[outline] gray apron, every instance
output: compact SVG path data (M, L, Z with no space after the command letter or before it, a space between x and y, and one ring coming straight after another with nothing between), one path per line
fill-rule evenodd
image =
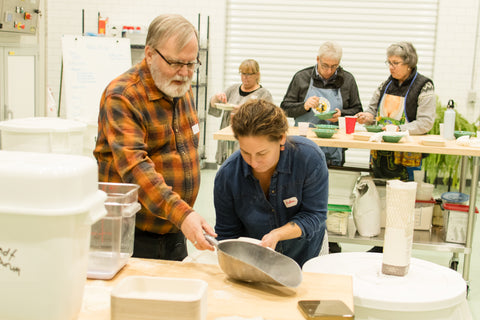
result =
M330 104L330 109L326 111L332 111L336 108L343 110L343 104L340 89L334 89L318 88L313 86L313 79L310 80L309 88L305 97L304 102L310 97L314 96L323 97L328 100ZM327 163L332 165L341 166L343 158L343 148L327 147L320 147L324 153L326 157ZM314 114L312 110L310 110L299 117L295 118L295 125L298 125L298 122L311 122L310 127L320 123L327 124L331 124L331 122L327 120L321 120L317 118Z

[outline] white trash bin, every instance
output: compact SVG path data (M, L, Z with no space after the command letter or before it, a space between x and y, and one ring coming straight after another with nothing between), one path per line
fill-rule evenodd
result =
M77 121L51 117L32 117L30 118L22 118L9 120L0 122L0 127L1 141L0 145L2 150L17 151L26 151L48 153L74 154L81 155L84 153L84 137L87 126L85 123Z
M93 159L83 156L43 153L0 151L0 319L31 320L55 320L76 319L81 307L86 278L91 226L106 214L104 203L107 195L98 189L98 176L96 163Z

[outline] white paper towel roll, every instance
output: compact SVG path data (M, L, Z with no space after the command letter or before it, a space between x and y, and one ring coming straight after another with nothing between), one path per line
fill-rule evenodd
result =
M382 273L390 275L402 276L407 275L410 261L413 240L415 209L415 203L417 182L403 182L399 180L390 180L387 182L386 199L386 223L383 256Z

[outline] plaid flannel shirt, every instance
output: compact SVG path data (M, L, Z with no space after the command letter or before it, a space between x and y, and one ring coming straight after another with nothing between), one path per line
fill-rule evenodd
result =
M160 234L177 232L186 216L190 213L198 193L200 181L200 171L198 151L199 135L199 125L191 88L183 97L172 100L159 91L154 82L145 59L112 81L105 90L101 98L98 122L98 135L94 155L98 162L99 181L133 183L140 185L139 200L142 207L136 218L136 225L139 229Z

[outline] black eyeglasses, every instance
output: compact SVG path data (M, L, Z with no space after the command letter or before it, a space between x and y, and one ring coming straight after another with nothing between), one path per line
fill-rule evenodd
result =
M385 64L387 67L391 67L395 69L397 67L404 64L404 62L398 61L394 62L387 60L386 59Z
M188 70L197 70L201 64L200 59L199 61L198 57L196 62L191 62L185 63L177 61L172 62L172 61L167 60L155 47L154 49L160 56L170 67L176 71L178 71L184 66L186 66Z

